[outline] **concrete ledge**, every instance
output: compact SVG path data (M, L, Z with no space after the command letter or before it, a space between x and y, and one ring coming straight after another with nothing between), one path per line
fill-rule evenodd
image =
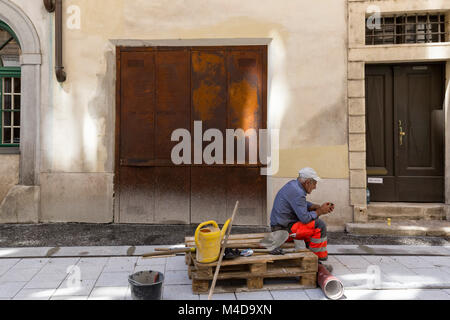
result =
M417 204L415 203L373 203L368 205L368 216L370 221L386 221L387 217L393 220L445 220L445 205L440 203Z
M350 223L346 224L346 231L351 234L358 235L385 235L396 236L429 236L446 237L450 236L450 222L437 220L435 221L403 221L399 222L393 221L390 226L386 222L372 223Z

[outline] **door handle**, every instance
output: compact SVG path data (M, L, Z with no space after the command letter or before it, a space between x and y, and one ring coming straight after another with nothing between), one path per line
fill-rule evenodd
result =
M407 135L405 134L407 133L403 131L402 122L403 121L399 120L399 138L400 146L403 145L403 136Z

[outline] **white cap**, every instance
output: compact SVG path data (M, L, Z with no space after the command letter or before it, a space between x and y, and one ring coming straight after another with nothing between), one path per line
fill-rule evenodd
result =
M299 172L299 178L308 179L314 179L315 181L319 181L322 179L320 178L319 178L315 170L309 167L308 167L301 169Z

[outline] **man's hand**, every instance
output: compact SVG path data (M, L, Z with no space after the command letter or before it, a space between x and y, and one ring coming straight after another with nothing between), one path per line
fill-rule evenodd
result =
M317 215L319 216L331 213L333 211L335 207L333 203L328 202L323 204L316 210Z

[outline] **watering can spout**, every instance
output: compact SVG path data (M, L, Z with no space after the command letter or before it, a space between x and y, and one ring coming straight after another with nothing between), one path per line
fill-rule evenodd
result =
M232 219L228 219L225 223L223 227L222 226L221 235L221 241L222 241L226 233L228 227L231 220Z

